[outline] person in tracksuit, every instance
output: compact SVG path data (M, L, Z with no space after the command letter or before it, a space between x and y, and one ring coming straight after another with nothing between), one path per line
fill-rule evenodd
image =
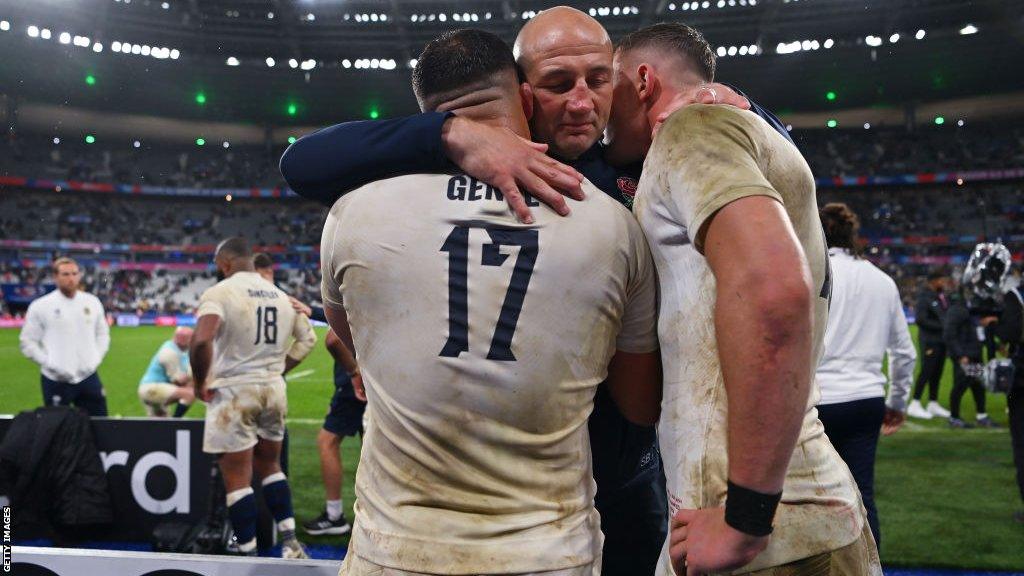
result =
M941 406L938 401L939 387L946 363L947 353L943 337L943 321L950 304L950 300L947 294L952 283L949 270L946 266L934 268L929 274L926 286L919 291L915 308L915 321L918 328L918 340L921 362L920 370L915 381L913 399L907 410L908 417L927 419L934 417L949 418L950 412ZM921 402L927 384L929 400L926 407Z
M983 361L983 348L986 341L986 328L998 321L996 298L1001 296L1001 283L1009 262L1009 254L1006 248L1000 244L983 243L976 247L964 271L960 288L945 317L943 333L948 353L953 362L954 370L954 384L951 396L951 414L949 422L952 428L963 428L972 427L960 417L960 406L963 395L970 389L975 401L978 427L998 427L988 416L985 409L985 390L981 377L981 369Z

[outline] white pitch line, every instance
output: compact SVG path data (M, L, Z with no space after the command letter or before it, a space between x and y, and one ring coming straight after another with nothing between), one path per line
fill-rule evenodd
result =
M286 381L290 381L299 380L315 373L315 369L307 369L290 373L285 376Z
M312 424L322 424L324 420L323 418L291 418L287 418L287 423L291 423L307 425Z

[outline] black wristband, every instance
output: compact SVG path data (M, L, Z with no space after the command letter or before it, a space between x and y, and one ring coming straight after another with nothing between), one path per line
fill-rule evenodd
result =
M725 522L735 529L746 534L759 537L766 536L772 533L773 529L772 524L777 507L781 499L782 494L763 494L735 484L730 481L727 484L727 497L725 507Z

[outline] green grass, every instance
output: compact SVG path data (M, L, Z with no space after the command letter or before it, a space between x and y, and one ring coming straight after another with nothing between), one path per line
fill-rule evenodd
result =
M885 565L987 569L1024 569L1024 525L1012 523L1011 514L1022 506L1015 486L1009 436L1006 430L949 431L943 421L913 421L897 434L881 441L878 457L876 491L884 541L882 555ZM331 359L320 345L289 380L291 480L297 517L301 520L317 515L324 505L315 439L333 391ZM114 328L112 349L100 370L112 415L143 416L144 411L136 396L137 381L157 347L172 334L169 328ZM19 353L16 330L0 330L0 413L14 413L42 404L37 367ZM346 470L344 489L346 512L351 517L355 465L358 459L359 440L350 438L343 443L343 460ZM989 395L988 413L1000 424L1006 425L1005 397ZM947 365L940 396L947 405L952 376ZM963 404L963 417L968 420L974 419L974 403L967 394ZM339 543L338 538L304 538L317 543ZM190 410L188 417L202 417L201 404Z

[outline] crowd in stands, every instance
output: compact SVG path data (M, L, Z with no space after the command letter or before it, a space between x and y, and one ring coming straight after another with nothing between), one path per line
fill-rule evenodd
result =
M85 242L111 245L86 256L106 266L85 265L84 283L112 311L175 313L192 311L202 290L215 281L207 266L210 255L203 250L189 251L189 247L207 247L230 235L243 235L257 245L286 247L284 253L276 252L279 285L306 302L319 301L319 279L313 247L318 246L326 208L297 198L270 199L174 197L0 188L0 240ZM931 262L927 257L965 257L976 240L1024 236L1024 182L1005 181L917 186L819 188L819 203L843 201L859 214L868 248L865 254L896 279L907 302L911 301ZM219 142L188 149L153 149L125 144L115 152L102 145L7 137L0 145L0 176L23 176L121 183L206 187L244 187L281 185L276 163L281 150L221 146ZM980 125L961 127L950 125L925 127L911 133L901 129L841 130L796 130L792 134L817 176L895 174L937 171L1024 168L1024 129ZM0 283L38 284L47 281L48 269L23 265L56 256L51 248L0 247ZM116 262L173 262L193 263L192 269L123 269ZM144 254L119 245L127 244L183 247L182 251L149 250ZM0 298L0 314L10 311Z
M139 196L20 191L16 193L0 193L0 237L8 239L153 244L180 246L215 243L229 235L244 235L259 245L318 245L326 209L318 205L296 200L273 201L248 199L236 200Z
M895 175L917 173L1002 169L1024 167L1024 127L1001 124L973 124L958 128L951 119L940 126L924 126L912 132L901 128L813 130L793 130L792 135L816 177Z
M819 204L830 202L845 202L860 216L862 228L860 233L871 243L885 238L966 235L982 235L993 238L1006 237L1016 234L1024 234L1024 184L1015 182L913 187L832 188L820 188L818 192Z
M131 184L189 188L219 188L279 187L285 184L276 166L283 149L270 146L223 146L223 142L210 142L200 146L170 146L139 142L138 148L133 140L119 139L115 141L97 140L93 145L79 139L32 136L17 137L9 135L0 142L0 174L36 178L122 184Z
M33 135L17 136L10 134L0 142L0 175L110 183L199 188L272 188L285 186L276 165L283 150L276 145L223 147L223 142L211 141L202 145L161 145L120 139L115 141L101 139L92 144L68 137L56 143L51 136ZM794 129L792 135L817 177L889 175L944 171L998 169L1024 166L1024 126L978 122L960 126L951 118L941 126L926 124L913 131L901 127Z

